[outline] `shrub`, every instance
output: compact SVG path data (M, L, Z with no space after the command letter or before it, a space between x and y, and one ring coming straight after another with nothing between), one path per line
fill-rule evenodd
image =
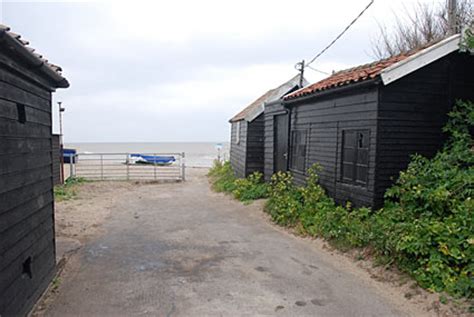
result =
M474 290L474 202L472 198L474 193L474 168L473 141L471 131L474 124L474 104L470 102L464 103L458 102L449 116L450 120L443 130L450 135L445 147L431 160L415 154L406 171L401 172L396 184L386 192L386 201L383 209L379 211L374 222L378 243L377 247L383 252L392 255L403 269L411 273L422 286L435 291L444 290L453 295L472 297Z
M230 193L236 188L235 183L236 177L235 179L234 173L229 161L223 163L217 160L216 160L213 167L210 170L208 174L211 180L213 185L213 189L218 192L225 192Z
M223 163L216 160L213 166L208 173L208 175L213 185L212 186L215 191L220 192L230 193L238 200L246 202L267 197L268 191L268 185L263 180L263 174L259 172L255 172L247 177L248 178L240 179L236 178L229 161Z
M258 199L266 198L268 193L268 185L263 180L263 174L259 172L255 172L244 179L236 179L234 183L236 188L232 192L235 198L242 201L246 202Z
M296 187L293 183L293 178L290 172L277 172L272 176L270 188L269 199L266 204L265 210L270 214L273 220L279 224L286 225L294 224L299 217L302 206L302 200L303 198L301 188Z

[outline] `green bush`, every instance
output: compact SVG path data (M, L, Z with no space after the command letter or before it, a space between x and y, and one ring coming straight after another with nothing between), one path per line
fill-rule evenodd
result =
M290 172L276 172L271 179L271 185L269 195L269 199L266 204L265 209L271 216L273 220L279 224L286 225L294 224L299 218L299 214L302 208L302 197L303 199L301 188L296 187L293 183L293 178Z
M210 170L208 174L211 180L213 185L213 189L218 192L226 192L230 193L236 188L235 183L236 177L235 179L234 173L229 161L223 163L217 160L216 160L213 167Z
M234 183L236 188L232 192L235 198L242 201L246 202L267 197L268 191L268 186L263 180L263 174L259 172L255 172L244 179L236 179Z
M223 163L216 160L208 175L211 181L213 189L218 192L223 192L232 194L238 200L246 202L267 197L268 191L268 185L263 180L263 173L256 172L243 179L236 178L229 161Z
M415 154L407 170L402 172L395 185L386 192L386 201L383 209L378 212L374 222L380 250L393 256L402 268L410 272L422 286L435 291L444 290L453 295L472 297L474 290L474 200L474 165L473 141L471 132L474 125L474 104L470 102L463 103L459 102L449 115L450 120L443 130L450 135L445 147L431 160Z
M280 224L294 226L298 225L302 233L325 238L333 242L342 248L357 247L366 245L369 229L365 220L368 216L371 210L364 208L353 210L349 203L345 208L341 206L337 206L333 199L327 196L324 190L318 183L318 172L322 169L317 165L313 165L308 171L308 177L306 186L302 187L298 187L294 185L292 176L289 172L285 173L281 172L275 174L272 178L272 184L270 192L270 199L267 201L266 210L272 217L274 221Z

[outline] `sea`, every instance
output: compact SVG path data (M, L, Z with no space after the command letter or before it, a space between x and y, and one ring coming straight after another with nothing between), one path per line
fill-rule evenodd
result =
M229 142L213 143L215 142L179 142L135 143L69 143L65 142L64 148L76 149L77 153L86 153L90 154L97 153L139 153L154 154L158 155L162 154L185 153L186 167L211 167L215 159L227 160L229 157L230 146Z

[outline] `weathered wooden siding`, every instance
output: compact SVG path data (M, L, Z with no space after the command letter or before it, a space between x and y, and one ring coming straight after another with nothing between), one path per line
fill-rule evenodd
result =
M56 134L52 135L52 159L53 177L53 181L54 185L58 185L61 184L61 163L60 142L60 136Z
M248 123L247 137L246 146L246 164L245 175L247 176L255 172L259 172L263 173L264 165L264 116L262 112L254 121Z
M383 194L398 176L400 171L407 168L411 155L417 153L430 158L442 147L445 137L442 132L442 128L446 122L448 113L458 98L474 100L474 81L472 75L474 68L473 57L455 52L387 86L380 89L380 103L378 128L379 132L378 138L376 196L375 206L380 206L383 201Z
M254 172L258 171L263 173L263 151L264 143L263 126L264 122L263 117L263 113L252 122L248 122L244 120L240 120L240 140L239 144L236 143L237 135L237 122L233 122L231 125L231 135L230 158L231 166L233 167L236 177L243 178Z
M306 130L308 134L305 169L316 163L321 164L320 182L330 196L334 197L340 204L350 200L357 206L366 205L372 205L374 198L375 174L375 159L376 147L378 88L373 85L369 87L348 90L344 92L332 93L309 100L288 105L291 109L291 117L290 130ZM341 168L341 151L343 130L362 129L369 130L369 162L368 181L366 186L353 185L342 181ZM307 174L290 169L294 175L296 184L304 184Z
M14 63L4 53L0 51L0 316L25 315L47 286L55 270L55 253L53 199L51 124L51 92L37 83L27 78L38 78ZM26 116L24 124L19 121L19 110L24 106ZM12 71L10 67L14 67L17 71Z
M246 162L247 134L248 126L246 120L240 120L240 141L238 144L236 143L237 137L237 122L233 122L231 125L231 133L230 156L230 162L236 176L241 178L245 177L246 166Z
M266 181L270 181L271 177L274 172L274 116L280 114L285 113L286 111L281 102L276 102L265 105L264 116L264 145L263 149L264 153L264 177Z

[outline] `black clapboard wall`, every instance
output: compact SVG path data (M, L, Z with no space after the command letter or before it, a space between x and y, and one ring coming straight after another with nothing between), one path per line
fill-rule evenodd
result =
M452 108L457 99L474 100L474 79L472 75L474 71L474 57L468 54L463 54L455 52L422 68L415 72L389 85L380 87L378 123L378 140L376 186L376 198L375 205L380 206L383 201L383 196L386 189L391 186L401 171L407 168L411 155L417 153L426 157L432 157L442 146L447 137L443 134L442 129L448 118L447 114Z
M230 161L236 177L243 178L255 172L263 173L264 163L264 116L262 112L257 118L250 122L243 120L231 123L231 136Z
M294 155L290 154L289 170L294 174L296 183L303 184L307 176L307 169L316 162L321 166L320 183L337 202L342 203L350 201L357 206L369 206L380 207L383 203L383 197L386 189L392 185L401 171L407 168L411 155L417 153L430 158L441 148L445 139L442 129L447 119L447 114L452 108L457 99L474 100L474 80L472 74L474 70L474 59L471 54L454 52L386 86L376 79L358 84L350 84L340 89L335 88L308 98L297 99L286 103L291 119L289 140L295 131L302 131L306 134L304 168L296 169L292 166L291 160ZM352 132L364 136L368 166L365 184L359 184L345 180L342 174L344 135L348 135ZM271 158L273 143L271 111L276 110L269 107L266 111L265 174L267 181L273 169Z
M19 62L2 47L0 49L0 316L23 315L27 313L50 282L55 270L55 251L53 195L51 119L51 85L34 71L30 71Z

